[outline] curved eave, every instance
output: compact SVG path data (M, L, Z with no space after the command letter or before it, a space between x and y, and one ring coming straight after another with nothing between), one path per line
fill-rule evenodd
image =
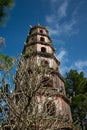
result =
M60 64L60 63L53 54L40 52L36 52L36 54L41 56L44 57L49 58L53 58L59 66Z
M30 41L29 40L29 38L39 35L43 36L48 37L48 38L52 43L51 37L50 39L49 35L42 33L44 34L37 32L36 32L32 34L29 34L29 36L27 36L26 42Z
M23 50L27 49L25 48L36 44L47 45L45 46L50 46L54 53L55 51L55 50L53 46L52 46L50 42L32 42L30 43L25 45Z
M59 78L60 76L60 78L65 84L65 80L63 76L57 71L52 71L51 73L56 74Z
M48 31L45 26L37 25L31 28L30 29L30 33L29 33L30 35L33 30L38 28L45 29L48 34Z
M38 55L46 58L53 58L59 66L60 64L60 63L53 54L40 52L38 51L39 52L34 52L33 56L34 54L34 56ZM26 58L31 57L27 55L26 57L26 55L24 49L22 53L24 55L25 55Z

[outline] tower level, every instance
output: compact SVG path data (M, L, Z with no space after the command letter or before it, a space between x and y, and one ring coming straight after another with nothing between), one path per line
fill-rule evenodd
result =
M72 121L71 111L70 108L70 104L68 98L66 97L65 86L64 87L65 81L59 70L60 63L56 57L55 54L55 50L53 46L52 41L46 28L46 27L39 25L37 25L31 28L26 40L22 54L23 57L24 55L25 63L21 66L25 67L22 69L26 70L27 66L31 65L33 68L33 66L37 66L41 67L41 66L43 62L45 67L44 72L45 73L46 70L46 74L44 74L41 84L42 82L42 85L37 91L34 95L34 99L33 102L34 104L32 109L33 115L36 109L37 111L37 115L38 113L40 114L41 112L44 117L42 122L40 122L40 128L36 129L39 130L51 130L51 128L55 128L53 129L55 130L59 130L60 128L64 130L71 130L71 129L68 125L67 121ZM20 78L18 74L15 78L20 79L16 84L16 92L20 92L21 91L19 85L20 87L20 83L22 87L22 91L26 90L24 88L25 84L24 83ZM43 128L47 122L48 120L49 124L51 121L51 123L47 128ZM33 71L29 70L29 74L33 73L31 72ZM38 76L37 77L39 82L40 75ZM22 73L21 67L19 71L18 69L18 73L20 70ZM31 61L32 57L34 61L34 62ZM59 126L59 122L63 122L60 124ZM17 98L16 103L18 99ZM60 118L61 120L61 121L59 120ZM45 117L44 115L45 112ZM65 122L65 126L64 124ZM66 124L67 122L67 126ZM23 76L22 77L23 79ZM30 94L30 91L29 92ZM54 124L54 127L53 126Z

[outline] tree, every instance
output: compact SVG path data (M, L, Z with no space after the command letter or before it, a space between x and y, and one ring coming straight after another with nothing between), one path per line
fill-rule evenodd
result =
M13 59L10 57L9 56L0 54L0 70L3 71L1 70L8 71L8 73L11 69L13 64Z
M83 128L83 121L86 115L87 111L87 78L84 77L84 73L82 72L79 73L75 70L70 70L66 75L66 91L68 95L67 95L71 100L71 104L72 114L74 122L77 122L81 128L82 130Z
M10 9L12 7L14 0L0 0L0 23L2 25L2 23L4 22L3 20L4 20L5 17L8 16L7 12L6 12L6 9ZM0 70L2 70L5 69L6 70L7 69L8 70L8 67L11 67L12 66L12 58L10 58L9 56L6 55L4 55L0 53ZM0 52L1 52L1 50L5 42L5 39L3 37L0 37ZM10 68L9 68L10 69Z
M5 130L6 128L10 130L43 130L50 129L52 130L65 127L71 127L73 126L71 122L70 124L70 120L68 120L67 115L62 115L59 113L56 117L55 114L55 107L52 101L48 101L48 99L51 95L52 97L52 93L49 94L49 92L50 88L46 87L49 83L51 78L46 78L46 75L49 75L49 77L51 76L52 70L50 70L48 66L45 66L44 62L40 62L42 63L41 66L39 66L34 62L35 60L31 52L27 55L29 59L27 62L26 57L27 59L26 55L22 56L20 59L18 66L18 70L16 74L16 76L14 80L15 84L15 89L13 93L12 91L8 97L3 90L3 88L0 93L1 98L5 101L9 108L9 114L7 120L7 121L2 123L2 129ZM43 108L45 109L41 109L42 103L40 100L37 100L38 95L41 95L39 94L43 95L43 94L47 97L46 102L45 101ZM3 87L5 83L5 80L3 80ZM39 108L39 112L38 110Z
M11 81L11 76L10 78L11 74L10 72L13 66L13 58L11 58L8 56L0 54L0 127L1 125L5 120L6 122L6 120L8 114L8 110L9 110L8 106L1 96L1 93L3 93L7 96L5 97L8 97L10 93L10 87L8 83L8 81L9 77Z
M13 4L13 0L0 0L0 23L2 24L3 23L3 19L8 16L6 10L7 9L11 8Z
M12 74L10 72L13 67L13 58L10 57L6 55L0 54L0 94L3 92L3 94L4 92L6 96L8 96L10 91L10 88L9 83L8 85L6 80L8 80L9 76L9 74ZM0 127L1 125L5 120L6 122L6 118L8 113L8 107L6 103L1 96L1 94L0 97Z
M2 37L0 37L0 70L4 70L3 69L6 71L7 70L8 72L11 68L9 67L12 67L12 58L9 57L9 56L1 54L1 50L4 45L5 41L6 40ZM3 25L1 24L5 21L3 21L4 19L7 15L6 9L10 9L11 8L13 4L13 0L0 0L0 24Z
M2 54L1 51L4 46L5 42L5 39L2 37L0 37L0 128L2 124L5 120L6 122L7 115L8 117L8 112L9 108L8 106L1 96L1 93L4 93L6 97L7 96L8 96L10 91L10 87L8 83L7 85L7 83L9 77L9 73L10 75L10 81L11 79L11 74L10 72L13 67L13 63L14 59L13 61L14 58L12 58L9 56ZM4 23L5 18L4 20L4 18L8 16L7 12L8 11L6 10L11 8L13 4L13 0L0 0L0 25L3 25Z

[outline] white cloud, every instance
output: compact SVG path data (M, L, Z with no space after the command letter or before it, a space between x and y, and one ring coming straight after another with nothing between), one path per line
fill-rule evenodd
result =
M76 20L72 20L68 23L64 23L63 27L65 32L69 32L73 30L73 26L76 24Z
M68 1L66 1L68 0L64 1L61 5L58 10L58 16L60 19L67 16L67 11L66 13L68 5Z
M83 61L82 60L78 61L74 63L72 63L67 65L65 61L64 64L63 61L61 67L60 65L60 70L63 75L67 72L69 72L70 68L71 69L77 70L80 74L80 72L84 72L84 73L87 78L87 61ZM65 56L64 59L65 60ZM67 56L67 58L68 58L68 57ZM68 61L69 61L69 60L68 59Z
M54 23L55 17L55 15L51 15L49 16L50 15L46 16L46 22L50 24L53 23Z
M76 24L77 26L77 22L76 15L73 15L73 12L75 12L78 10L74 9L75 10L71 13L71 16L68 17L68 8L70 7L69 2L69 0L60 0L62 1L58 0L60 1L55 0L51 0L51 4L53 1L52 8L52 12L51 14L46 16L46 20L49 30L51 34L52 35L61 36L59 35L69 36L73 34L77 34L78 32L78 31L75 26Z
M57 29L49 27L48 28L48 29L50 33L50 35L55 35L56 37L56 35L58 36L62 33L60 31L62 30L60 30L56 28Z
M54 26L50 25L52 26L48 26L49 31L51 35L60 36L62 35L63 37L63 35L66 36L64 35L69 36L73 34L77 34L78 32L78 30L75 30L74 27L76 24L78 22L74 19L68 22L64 22L63 24L57 23L59 22L55 23L54 22ZM50 19L46 21L51 21L47 23L50 23L54 20L50 18Z
M67 54L66 50L62 49L58 55L57 54L57 59L61 62L62 62L64 58Z
M79 72L84 72L85 76L87 76L87 60L84 61L82 60L77 61L73 63L74 62L70 63L69 61L70 61L68 56L68 52L63 48L61 49L60 50L59 54L56 55L57 59L59 60L61 64L60 67L60 71L63 76L67 71L68 73L70 69L73 69L78 71Z
M83 68L87 67L87 61L79 61L75 62L75 67L79 69L83 69Z
M60 65L60 71L62 75L66 75L64 74L70 70L71 69L67 66L63 66L61 67Z
M5 39L2 37L0 37L0 44L1 44L5 43Z
M72 5L69 3L71 3L70 0L50 0L51 2L51 10L52 8L51 12L53 13L47 15L46 17L46 21L48 26L48 29L51 35L54 35L56 39L57 40L63 40L65 39L60 39L62 35L62 38L66 38L64 37L67 36L67 38L72 35L74 34L78 34L79 30L77 29L79 20L78 13L79 13L79 9L81 9L82 3L82 2L75 3L75 7L74 5L72 9L70 9ZM65 49L61 49L58 55L57 54L57 59L61 62L60 69L61 73L64 74L66 73L64 72L68 72L71 69L75 69L79 72L83 71L87 76L87 68L87 61L83 61L81 60L77 62L72 61L70 62L69 63L70 59L68 58L68 54L66 50ZM66 43L66 41L63 42ZM67 11L69 10L70 12ZM56 42L56 44L57 43L59 42ZM62 41L61 43L62 46ZM53 40L55 41L55 39Z
M64 0L66 1L62 0L60 3L58 0L51 0L51 5L52 13L51 14L46 16L46 20L48 23L53 22L53 23L56 22L56 23L63 18L67 16L68 2L68 0ZM56 21L55 22L55 20L56 20Z
M67 68L66 64L68 61L68 53L67 52L64 48L60 50L59 54L56 55L58 56L56 56L59 61L60 61L61 65L60 66L60 70L61 74L66 74L64 73L68 71L68 66Z
M74 61L73 65L71 65L69 70L72 69L77 70L80 74L80 72L84 72L84 73L87 78L87 60L83 61L84 60L80 60L75 62Z

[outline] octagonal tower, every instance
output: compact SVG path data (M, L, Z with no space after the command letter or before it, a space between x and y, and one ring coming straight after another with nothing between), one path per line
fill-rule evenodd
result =
M72 119L70 107L70 103L67 97L66 98L65 85L64 87L65 81L59 70L60 63L56 57L55 54L55 50L53 46L51 38L50 39L48 31L45 26L37 25L31 28L26 40L22 54L25 58L26 63L23 64L25 70L27 69L30 64L33 68L34 65L36 65L40 67L44 62L44 66L47 68L43 70L45 71L47 69L46 73L43 77L43 79L41 83L42 85L37 91L35 94L34 99L34 105L32 109L33 115L35 111L35 108L38 114L42 113L44 116L44 112L45 114L43 123L45 126L45 124L50 117L52 119L48 121L50 122L54 122L52 121L59 118L59 114L61 116L61 120L63 120L62 124L66 123L68 121L72 121ZM16 82L16 92L20 92L21 91L19 86L20 86L21 83L22 88L25 86L22 80L18 74L16 77L16 79L21 79ZM63 126L60 125L58 126L58 121L55 121L55 130L61 129L66 130L66 129L69 130L72 129L65 125ZM30 74L33 72L30 70L28 70L29 74ZM38 130L45 130L42 128L38 128ZM33 62L29 59L32 59L32 57L34 62L32 63ZM50 129L50 125L47 129L47 130ZM17 71L23 71L21 69ZM39 78L38 81L39 83ZM17 97L16 99L18 100ZM42 126L41 124L40 126ZM57 125L58 127L56 127ZM63 118L64 117L66 118ZM52 126L52 123L51 124Z

